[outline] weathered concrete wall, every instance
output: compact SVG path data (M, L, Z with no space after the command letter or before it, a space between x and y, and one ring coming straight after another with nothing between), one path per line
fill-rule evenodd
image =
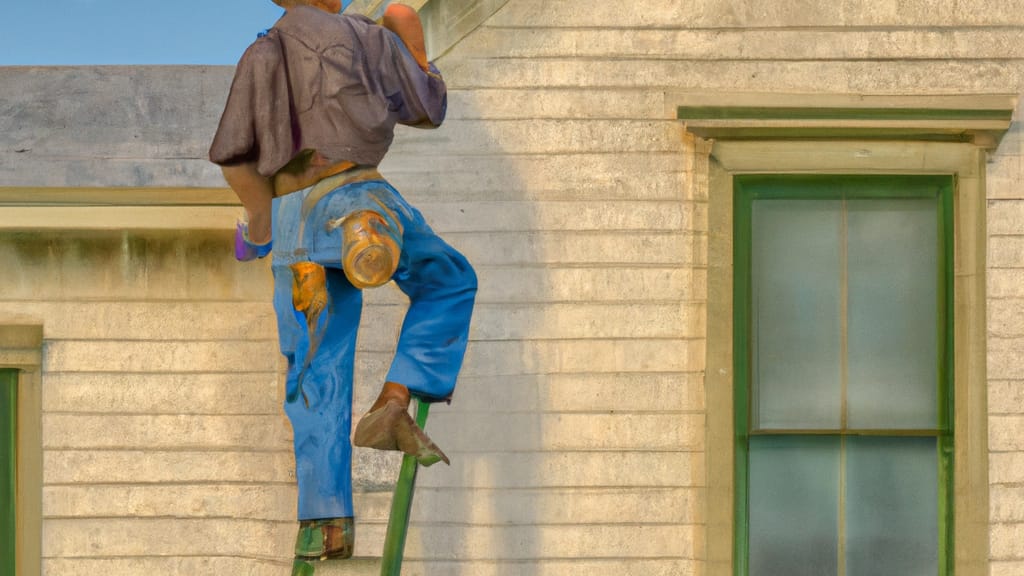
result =
M706 325L707 163L676 121L671 93L682 90L904 94L1020 93L1024 87L1024 8L1018 0L964 3L924 0L831 3L640 0L631 4L511 0L440 60L450 86L450 119L439 132L402 131L382 170L446 237L475 263L482 283L467 362L454 404L433 410L429 426L454 462L422 473L408 550L410 574L649 575L700 574L704 555L705 434L703 377ZM46 327L44 553L50 574L224 572L280 573L292 535L287 425L278 411L273 326L263 268L235 266L215 245L228 245L228 222L201 247L188 235L134 254L136 240L33 240L28 254L13 235L4 236L5 259L29 270L17 293L0 297L0 312L41 318ZM202 160L231 76L227 68L133 69L0 70L0 186L219 186L219 174ZM1024 366L1024 281L1024 165L1019 124L1015 124L989 165L989 371L992 576L1024 573ZM361 407L385 370L403 299L386 289L372 293L360 347ZM387 498L371 492L361 498L360 555L378 551ZM367 459L368 485L388 476L379 460Z

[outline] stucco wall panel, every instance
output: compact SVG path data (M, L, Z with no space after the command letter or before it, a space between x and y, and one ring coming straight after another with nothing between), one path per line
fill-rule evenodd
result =
M678 134L669 123L653 121L622 121L525 119L521 120L490 120L485 131L477 130L479 122L472 120L456 121L446 124L446 129L437 132L425 131L408 132L401 144L402 153L427 157L435 155L471 155L488 152L506 154L540 154L617 152L624 149L636 152L662 152L674 150L678 144ZM461 126L462 122L474 123L466 127Z
M1013 61L993 60L861 61L824 62L811 60L777 61L708 61L625 58L603 61L599 67L591 61L563 57L540 60L467 60L450 67L458 88L579 88L606 89L633 88L640 84L656 90L670 88L692 90L851 93L909 93L918 92L956 94L960 93L1015 92L1021 85L1022 74L1019 66Z
M201 449L168 451L144 449L100 450L67 450L52 449L44 451L44 484L130 484L191 483L200 484L245 482L260 483L289 483L294 481L294 461L290 451L205 451Z
M723 62L769 60L805 60L828 61L857 60L889 60L896 51L905 60L965 59L970 60L984 59L1001 60L1022 57L1022 32L1016 28L866 29L833 27L733 28L689 29L690 22L681 22L674 28L609 28L605 26L582 29L568 28L553 36L546 28L488 27L468 39L461 48L480 57L509 58L577 58L581 59L642 58L653 60L699 60ZM615 95L605 95L603 99L612 99Z
M1024 558L1024 523L1014 523L998 524L992 525L991 532L991 558L994 560L1019 560Z
M572 3L521 0L510 3L490 20L492 25L527 27L690 27L694 28L733 27L745 28L811 26L844 27L871 26L946 26L950 25L1017 26L1024 24L1021 1L985 0L967 5L960 3L935 0L877 0L867 3L856 0L848 0L827 4L804 0L775 3L751 3L740 0L700 0L682 3L641 0L632 4L628 10L614 3L595 3L582 10Z
M525 89L495 89L453 90L449 92L449 117L455 119L607 119L628 118L636 120L663 120L664 94L639 87L597 91L572 87L559 91L541 91ZM509 41L508 33L503 30L499 32L489 28L483 28L476 34L493 36L495 40L482 41L479 50L467 51L479 56L488 54L495 58L504 56L497 51L493 42L500 38L504 43ZM644 157L627 150L620 150L616 153L634 155L637 161L643 161ZM466 40L477 39L475 35Z
M128 405L141 414L218 414L279 415L281 409L277 398L278 374L274 372L248 373L243 382L236 374L226 373L201 374L89 373L55 373L47 375L47 393L43 400L43 410L47 412L115 413ZM181 394L186 388L190 394Z
M991 569L990 576L1011 576L1022 573L1024 570L1024 562L1018 561L993 561L990 565Z
M998 269L1002 268L1015 271L1019 270L1018 265L1024 255L1024 238L1017 236L1005 235L1003 236L990 236L988 248L988 263L991 268Z
M278 520L294 513L294 489L287 485L210 485L134 486L104 485L98 486L49 486L44 493L44 514L53 518L113 518L126 516L141 517L220 518L238 516L260 520Z
M704 404L703 381L701 373L590 373L579 374L525 374L504 376L500 387L487 387L487 377L467 377L462 381L466 386L459 392L458 403L467 412L495 413L495 407L505 406L526 412L597 413L670 411L692 413L702 413ZM634 392L628 395L620 394L624 387Z
M1024 387L1017 381L1006 381L994 380L989 382L989 410L991 414L1024 414Z
M1006 453L992 453L990 456L990 467L989 469L990 481L993 485L998 484L1024 484L1024 452L1010 452Z
M288 554L292 544L287 535L293 531L292 527L280 523L251 520L226 519L134 518L95 518L91 519L51 519L43 525L43 557L104 557L181 556L192 554L203 556L230 556L256 558L272 558ZM251 534L251 538L231 537L238 533Z
M70 576L92 576L96 574L131 574L166 575L211 573L244 574L255 576L279 576L283 566L274 561L233 557L196 557L192 556L176 557L89 558L57 559L44 560L43 573Z

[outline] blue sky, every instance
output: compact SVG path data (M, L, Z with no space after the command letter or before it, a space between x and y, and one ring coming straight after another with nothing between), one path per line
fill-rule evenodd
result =
M3 0L4 29L0 36L0 65L163 64L234 64L259 31L271 27L284 11L268 0Z

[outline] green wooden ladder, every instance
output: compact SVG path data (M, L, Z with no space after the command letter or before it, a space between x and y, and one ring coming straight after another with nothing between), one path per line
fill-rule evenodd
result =
M391 510L384 544L381 567L381 576L400 576L413 499L418 466L416 458L409 455L404 455L392 502ZM417 425L425 430L430 404L417 399L416 418Z

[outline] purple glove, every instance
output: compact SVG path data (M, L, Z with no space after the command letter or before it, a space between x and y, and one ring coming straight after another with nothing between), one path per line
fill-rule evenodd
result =
M236 227L235 242L235 257L237 261L246 262L267 256L272 251L272 240L262 244L255 244L249 241L248 236L247 222L239 222Z

